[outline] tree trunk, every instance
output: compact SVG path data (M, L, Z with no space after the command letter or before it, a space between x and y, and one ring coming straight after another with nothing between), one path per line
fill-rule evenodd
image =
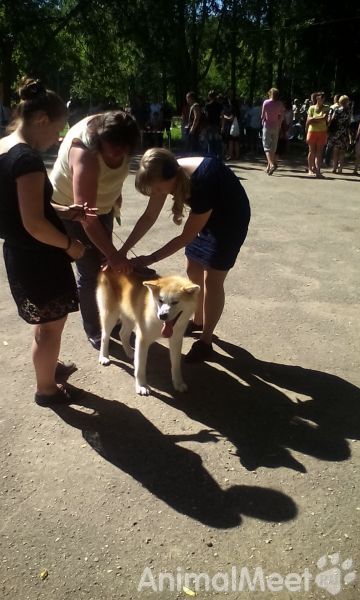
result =
M230 46L231 68L230 74L231 78L230 85L232 94L235 99L236 96L236 86L237 64L237 56L238 52L237 43L238 36L237 23L237 17L238 13L237 8L238 0L233 0L232 4L231 17L231 25Z
M274 51L273 44L274 46L273 31L273 0L269 0L268 4L267 21L268 27L268 31L266 31L265 46L265 60L266 64L267 84L268 90L273 84L273 69L274 55Z
M9 108L11 104L11 95L12 85L14 81L15 71L12 58L14 46L10 39L5 38L1 44L2 56L2 68L1 77L3 84L3 104Z
M249 86L249 92L248 97L250 102L252 103L254 99L254 94L256 87L257 72L257 68L259 49L257 45L254 49L252 59L251 66L251 70Z

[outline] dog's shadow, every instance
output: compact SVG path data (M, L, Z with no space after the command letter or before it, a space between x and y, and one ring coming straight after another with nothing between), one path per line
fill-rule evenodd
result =
M280 491L254 486L236 485L223 490L203 466L200 456L193 451L177 445L180 441L192 441L203 443L216 441L216 436L206 429L190 435L165 435L160 431L139 411L129 407L119 401L111 401L90 393L82 395L72 406L60 406L52 408L66 423L81 430L84 438L94 450L118 468L132 476L151 492L175 510L209 526L217 528L230 528L239 526L242 520L241 514L264 520L277 522L289 520L295 517L297 513L296 506L292 499ZM92 414L82 411L79 406L92 410Z
M350 383L332 374L293 366L260 361L246 351L228 342L216 338L215 344L227 354L216 352L212 362L199 365L183 365L184 377L189 386L189 393L176 395L172 398L153 388L152 394L175 408L183 411L191 418L219 433L233 444L243 466L250 471L263 466L270 468L285 467L306 473L306 469L298 454L308 455L324 461L342 461L350 458L350 448L347 439L360 439L360 389ZM167 350L156 344L149 374L149 383L156 382L158 388L171 392L169 381L169 359ZM306 397L291 400L286 391L294 392Z

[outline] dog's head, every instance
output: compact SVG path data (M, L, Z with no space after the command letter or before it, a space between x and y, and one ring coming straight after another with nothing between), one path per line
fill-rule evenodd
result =
M196 308L197 296L200 290L199 286L193 283L188 279L176 276L170 276L168 277L163 277L153 281L144 281L143 284L150 290L155 306L158 319L164 322L162 333L163 337L171 337L174 327L177 323L185 330L188 321Z

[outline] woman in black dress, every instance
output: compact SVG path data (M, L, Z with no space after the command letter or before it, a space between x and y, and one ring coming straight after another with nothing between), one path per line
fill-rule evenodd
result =
M120 251L125 255L152 226L158 217L165 203L168 194L174 195L173 218L175 223L180 224L184 215L184 204L190 211L182 232L151 255L139 257L130 261L133 266L148 266L169 256L184 247L187 260L187 273L190 279L201 287L198 306L193 320L189 323L188 332L201 331L200 339L193 346L186 358L187 362L199 362L209 359L212 353L212 334L222 314L225 300L224 282L229 270L233 267L241 247L245 240L250 219L250 208L247 194L235 174L217 158L192 157L176 159L172 153L164 149L154 148L147 151L142 158L136 177L136 187L142 193L150 197L146 210L140 218Z
M70 400L69 392L54 379L62 367L58 360L62 332L68 313L78 310L77 290L70 261L82 256L85 250L82 243L69 237L51 204L52 187L39 151L43 151L58 141L59 134L66 122L66 108L63 102L55 93L45 89L41 81L24 78L19 91L20 102L16 108L14 132L0 140L0 234L4 241L3 252L11 292L17 305L19 314L26 322L35 325L32 352L37 384L35 400L40 406Z

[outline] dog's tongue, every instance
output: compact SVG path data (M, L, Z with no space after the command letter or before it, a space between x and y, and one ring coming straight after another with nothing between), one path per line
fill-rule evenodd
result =
M162 329L161 335L166 338L170 338L172 336L173 332L173 321L166 321L163 326Z

